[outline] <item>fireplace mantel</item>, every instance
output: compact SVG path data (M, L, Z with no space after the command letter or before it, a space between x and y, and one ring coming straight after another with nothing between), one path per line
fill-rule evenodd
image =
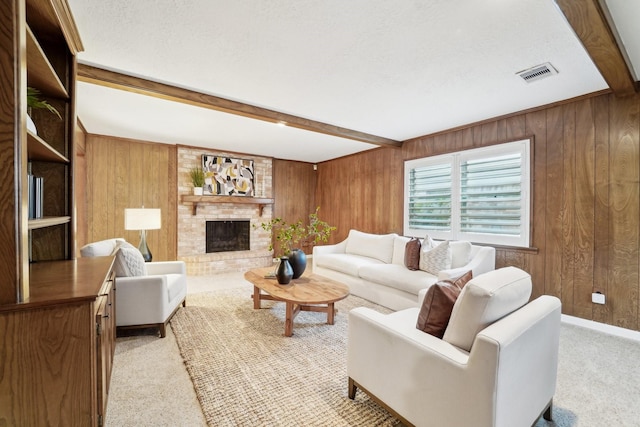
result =
M259 205L260 213L261 217L265 206L273 204L274 200L271 198L263 198L239 196L206 196L182 195L181 198L182 203L191 203L193 207L192 215L196 215L198 206L202 204L228 203L233 204L255 204Z

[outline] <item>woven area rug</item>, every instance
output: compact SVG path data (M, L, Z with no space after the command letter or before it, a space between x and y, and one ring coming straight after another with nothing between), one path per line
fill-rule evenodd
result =
M399 426L399 422L359 390L354 401L347 397L346 354L348 310L355 307L368 306L386 312L387 310L352 295L336 304L338 310L334 325L327 325L325 313L300 312L294 321L294 336L284 338L284 303L262 301L262 310L254 310L249 290L229 290L189 295L187 307L178 311L170 323L208 424L212 426L295 426Z

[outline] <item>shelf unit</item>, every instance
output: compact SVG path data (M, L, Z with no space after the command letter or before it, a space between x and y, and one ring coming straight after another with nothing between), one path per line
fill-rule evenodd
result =
M76 56L83 48L66 0L1 0L0 7L0 116L0 208L0 321L2 344L0 362L0 393L0 425L78 425L96 427L104 422L115 335L115 284L113 276L113 257L75 259L74 200L75 112ZM28 164L33 174L44 178L44 219L28 220ZM39 90L40 96L58 110L62 119L45 110L34 110L30 116L37 127L37 134L26 130L27 106L27 86Z
M62 116L61 120L47 110L35 110L30 113L39 134L27 130L27 160L30 164L33 175L44 177L44 218L27 220L29 260L33 262L70 259L74 257L73 196L73 170L75 111L75 54L77 50L70 44L67 35L69 31L62 19L54 20L60 16L58 0L26 0L26 22L25 27L27 86L37 89L41 97L55 107ZM22 295L28 295L28 289L24 289Z

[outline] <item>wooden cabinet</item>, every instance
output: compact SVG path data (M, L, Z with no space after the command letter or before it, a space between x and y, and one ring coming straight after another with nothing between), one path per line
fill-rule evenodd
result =
M99 420L98 424L102 426L106 411L109 388L109 382L112 370L115 349L116 327L115 273L112 271L110 276L101 289L100 295L96 301L96 309L95 320L97 329L96 333L97 337L96 345L97 361L97 411Z
M38 263L31 266L31 295L30 302L0 305L0 426L48 425L55 426L98 426L104 421L115 342L115 288L113 269L114 257L95 257L74 260Z

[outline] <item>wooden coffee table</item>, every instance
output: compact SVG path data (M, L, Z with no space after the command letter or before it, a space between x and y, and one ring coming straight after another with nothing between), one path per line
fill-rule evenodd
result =
M314 274L303 274L300 278L293 280L287 285L280 285L275 278L266 278L265 276L273 272L274 267L267 267L247 271L244 276L254 287L253 297L254 309L260 309L262 300L282 301L286 303L285 318L285 336L290 337L293 333L293 320L300 311L327 312L327 324L333 325L336 311L334 303L345 298L349 295L349 289L345 284Z

